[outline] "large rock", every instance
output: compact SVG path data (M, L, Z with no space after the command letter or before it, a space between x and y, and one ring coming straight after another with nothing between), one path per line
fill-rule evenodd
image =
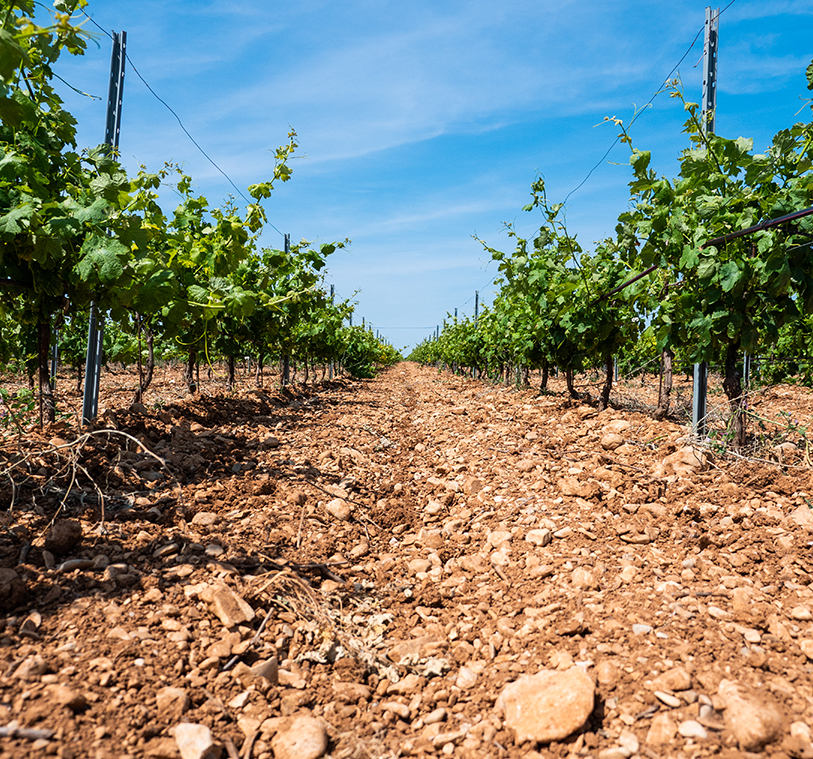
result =
M660 745L669 743L673 738L677 731L677 726L667 711L656 714L653 718L651 725L644 742L649 745Z
M174 737L182 759L218 759L221 755L221 748L215 745L210 729L205 725L193 723L180 723L171 730Z
M199 596L210 605L213 611L225 627L230 628L252 621L255 616L254 610L247 602L224 583L220 582L203 589Z
M689 690L692 686L692 681L690 673L684 667L676 667L665 672L655 678L652 682L652 686L654 690L665 691L684 691Z
M81 541L83 536L82 528L78 521L65 519L63 520L57 520L53 525L46 533L44 541L44 549L49 551L55 555L60 555L68 553L74 549Z
M325 754L328 744L327 736L324 724L321 720L305 715L294 715L289 718L283 718L277 726L278 731L271 741L271 746L275 759L318 759Z
M533 741L547 743L565 738L580 729L586 722L593 709L595 687L592 681L582 668L573 667L564 672L544 670L535 675L522 677L504 689L496 703L497 710L503 712L505 725L515 731L516 742Z
M805 503L796 508L789 516L793 523L801 527L807 527L813 529L813 511Z
M761 751L763 747L781 737L783 724L783 716L777 704L763 692L752 689L740 683L723 679L719 686L718 693L725 703L724 717L726 726L736 738L742 751Z
M665 477L675 475L684 477L688 477L699 471L705 469L707 465L706 455L699 449L694 448L690 446L687 446L665 457L655 468L653 473L655 477Z
M186 691L182 689L170 686L159 689L156 695L156 706L159 716L173 720L178 720L191 707L191 702Z

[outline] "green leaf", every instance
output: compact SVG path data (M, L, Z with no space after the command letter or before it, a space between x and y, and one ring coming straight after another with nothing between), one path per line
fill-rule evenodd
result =
M123 262L128 256L129 250L114 238L101 235L89 235L82 247L82 257L77 265L76 270L82 280L93 286L101 285L108 286L119 283L124 274Z
M724 292L729 292L740 282L743 272L735 261L730 261L720 266L720 286Z

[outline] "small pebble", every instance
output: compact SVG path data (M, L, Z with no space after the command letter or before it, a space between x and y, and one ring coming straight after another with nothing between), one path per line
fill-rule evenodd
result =
M672 708L677 708L681 706L681 700L675 696L662 691L655 691L654 695L663 703L668 706Z
M703 726L698 722L694 720L686 720L678 725L678 731L680 735L686 738L701 739L706 739L708 736L707 732Z

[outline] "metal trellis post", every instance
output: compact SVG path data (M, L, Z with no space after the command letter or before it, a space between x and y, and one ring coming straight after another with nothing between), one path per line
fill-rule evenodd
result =
M284 387L290 385L290 357L287 353L282 356L282 386ZM287 256L290 252L290 234L285 233L284 236L284 251Z
M702 109L701 119L704 130L707 134L712 134L715 128L717 93L717 63L719 10L706 7L705 14L704 52ZM704 437L706 430L706 419L707 381L708 365L704 362L694 366L692 430L696 437Z
M331 360L329 364L329 378L331 381L334 377L334 362ZM332 284L330 287L330 301L332 305L334 302L335 286Z
M126 55L126 31L112 34L113 44L112 48L105 134L105 144L116 152L119 145ZM103 318L97 311L95 303L91 303L88 335L82 417L83 424L87 424L97 416L100 378L103 348Z

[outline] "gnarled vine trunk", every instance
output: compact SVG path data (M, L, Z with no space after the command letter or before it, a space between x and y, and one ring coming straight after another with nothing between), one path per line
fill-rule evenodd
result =
M605 379L598 402L598 409L601 411L605 410L609 405L609 399L612 388L614 377L614 363L612 354L608 354L605 358Z
M579 395L574 386L574 380L572 367L565 370L565 375L566 385L569 395L570 399L579 399Z
M197 389L197 385L195 381L196 353L196 349L190 349L185 370L185 380L187 384L188 390L190 393L194 393Z
M51 423L55 422L55 402L51 382L49 361L51 328L50 321L40 320L37 325L38 351L38 372L40 405L39 403L40 427L46 422Z
M544 392L547 391L549 378L549 363L546 361L544 361L542 367L542 373L541 378L540 391Z
M228 377L228 387L229 391L233 391L235 384L235 358L232 354L227 357Z
M738 365L739 352L737 346L733 344L729 344L726 351L725 370L725 377L723 383L723 389L727 396L732 417L729 423L730 428L733 433L733 444L735 448L741 448L745 443L746 424L744 406L744 399Z
M141 403L144 395L148 389L153 379L155 363L154 356L154 334L152 329L148 329L145 334L147 349L147 358L146 367L142 367L141 356L141 347L139 344L138 359L139 385L135 395L135 401ZM139 343L141 334L139 333Z
M668 349L663 351L662 355L661 370L661 381L659 391L658 405L654 414L655 418L660 420L665 418L669 414L671 392L673 385L673 359L674 355L672 351Z

